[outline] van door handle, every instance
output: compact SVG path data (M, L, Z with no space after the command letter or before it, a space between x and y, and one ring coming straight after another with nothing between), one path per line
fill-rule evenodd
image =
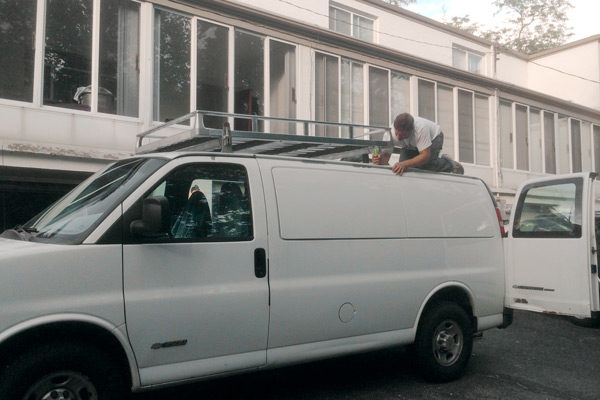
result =
M254 252L254 260L255 276L258 278L263 278L266 276L267 268L266 251L262 248L257 248Z

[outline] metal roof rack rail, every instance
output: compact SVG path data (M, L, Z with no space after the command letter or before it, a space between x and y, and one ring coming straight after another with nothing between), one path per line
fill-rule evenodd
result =
M331 159L342 159L348 161L368 161L368 154L373 152L376 147L380 149L389 146L389 142L382 140L384 133L390 132L390 127L327 122L231 113L197 110L139 134L136 149L136 154L171 151L240 152L253 154L280 155L296 157ZM207 126L222 126L222 129ZM236 129L230 129L232 123Z

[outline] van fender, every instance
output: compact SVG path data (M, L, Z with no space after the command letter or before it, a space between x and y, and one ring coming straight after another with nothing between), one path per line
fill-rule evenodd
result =
M132 387L134 390L141 387L141 383L138 370L137 362L125 331L125 324L117 326L104 319L92 315L73 313L62 313L58 314L54 314L33 318L14 325L0 333L0 346L8 340L16 337L20 334L32 329L44 326L60 323L82 323L95 326L105 331L117 340L125 354L129 365Z
M421 305L418 312L413 329L414 335L416 336L417 329L423 313L427 305L434 296L439 293L443 290L449 288L457 288L461 290L466 293L473 312L473 318L477 318L476 307L473 299L475 297L472 291L468 286L461 282L457 281L449 281L441 284L433 288L427 295Z

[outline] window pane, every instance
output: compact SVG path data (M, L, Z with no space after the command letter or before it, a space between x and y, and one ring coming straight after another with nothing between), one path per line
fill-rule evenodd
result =
M36 0L5 0L0 3L0 56L0 70L2 74L0 81L0 97L3 98L31 102L33 98L33 87L35 26L36 20Z
M461 69L466 70L467 67L466 62L466 52L462 50L454 48L453 48L452 52L453 60L453 67Z
M527 190L523 203L518 206L516 211L513 235L515 237L581 237L581 180L574 182L531 188Z
M90 110L91 98L91 58L92 36L92 0L48 0L47 4L45 53L44 66L44 104L49 105L86 110Z
M289 118L295 118L296 114L296 101L295 97L296 75L296 70L295 47L291 45L272 40L270 42L270 116ZM295 134L295 124L290 124L283 122L271 122L271 130L277 132Z
M531 154L530 165L531 171L536 172L543 172L542 167L542 156L543 158L542 149L541 120L541 115L540 110L530 108L529 121L529 128L531 144Z
M339 88L338 59L332 56L316 53L315 56L315 117L317 121L338 122L338 93ZM339 133L337 127L330 127L316 126L315 133L318 136L325 136L338 137Z
M156 10L155 17L155 52L154 81L155 85L154 96L154 119L160 121L168 121L190 112L190 76L191 28L190 19L182 15L162 10Z
M593 136L594 156L594 171L600 173L600 126L594 125L593 128Z
M528 133L527 107L520 105L515 105L516 129L516 133L517 165L517 169L522 170L529 170L529 156Z
M406 112L409 112L410 108L410 91L409 76L400 72L392 71L391 74L391 120L393 121L396 115Z
M418 84L418 112L420 117L435 121L435 83L419 79Z
M197 50L196 48L197 67L196 108L200 110L206 110L224 112L228 112L228 66L229 42L228 38L229 32L228 28L199 20L197 23ZM226 118L209 117L205 117L204 122L206 126L216 128L222 128Z
M102 4L100 25L101 29L100 44L100 71L98 97L98 111L114 114L137 117L138 115L139 71L138 61L139 57L139 4L126 0L103 0Z
M437 121L441 128L444 135L444 142L441 154L449 154L454 160L456 156L454 153L454 125L453 94L453 88L451 87L437 84L438 116Z
M163 196L167 197L173 218L171 224L170 231L171 235L169 239L173 241L209 241L252 240L252 219L251 215L249 189L246 171L243 166L231 164L196 164L179 168L172 173L151 192L150 196Z
M343 34L351 35L351 14L345 11L330 7L330 29Z
M369 69L369 125L388 126L390 125L389 116L389 94L388 71L377 68L371 67ZM384 135L382 132L381 134L371 135L371 140L382 140Z
M489 123L489 104L487 96L475 95L475 128L476 150L476 164L490 166L490 146Z
M354 15L353 21L354 25L353 36L362 40L373 42L373 20L368 19L357 15Z
M481 73L482 61L482 57L478 55L470 53L468 53L468 71L474 73Z
M235 34L235 91L235 113L253 115L264 115L263 104L264 78L264 39L256 35L237 31ZM250 119L236 119L234 124L235 130L252 130L252 123ZM257 128L262 131L262 121Z
M592 152L592 146L591 123L587 122L582 122L581 144L582 152L582 171L593 171Z
M571 133L572 165L572 172L582 172L581 147L581 128L580 121L571 118Z
M559 114L558 119L557 143L558 155L558 169L559 173L569 173L571 168L570 161L570 148L568 130L568 117L564 115Z
M555 133L554 114L552 113L544 112L544 140L545 146L544 150L545 154L545 167L546 173L555 174L556 172L556 160L555 137Z
M473 146L473 94L470 92L462 90L458 90L458 109L459 139L459 161L469 163L474 163Z
M364 123L363 115L364 111L363 68L362 64L356 63L349 60L342 60L341 71L341 94L342 98L341 107L341 122L360 124ZM342 128L342 137L350 137L350 128ZM354 134L359 134L359 132L354 132Z
M511 103L504 101L500 101L499 121L500 163L501 167L512 169L514 168L513 147L513 137L512 114L512 107Z

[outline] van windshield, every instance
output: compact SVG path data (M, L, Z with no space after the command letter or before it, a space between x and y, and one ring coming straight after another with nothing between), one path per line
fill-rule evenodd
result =
M24 240L70 244L81 243L94 228L134 189L167 161L163 159L153 158L134 158L119 161L94 174L66 195L24 225L3 233L2 237L19 238Z

